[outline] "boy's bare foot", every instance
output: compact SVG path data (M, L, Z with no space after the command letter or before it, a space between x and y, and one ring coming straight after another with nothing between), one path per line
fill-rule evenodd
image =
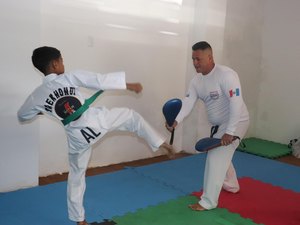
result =
M77 222L77 225L89 225L85 220L83 221Z
M165 152L166 152L168 157L171 159L172 159L174 158L176 153L172 145L170 145L164 142L160 147L160 149L161 149Z

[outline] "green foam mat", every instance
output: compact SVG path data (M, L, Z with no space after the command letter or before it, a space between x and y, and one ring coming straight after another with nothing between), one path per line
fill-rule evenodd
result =
M256 224L252 220L243 218L238 214L232 213L225 209L219 208L207 211L194 211L187 207L189 206L187 205L195 203L199 200L194 196L185 196L154 206L150 206L144 209L140 209L133 213L129 213L123 216L113 217L113 221L117 223L117 225L186 225L252 225Z
M287 155L291 154L292 150L287 147L287 145L282 144L257 138L251 137L252 138L247 138L242 140L242 142L246 145L244 146L239 145L238 150L244 152L260 156L273 159L281 157Z

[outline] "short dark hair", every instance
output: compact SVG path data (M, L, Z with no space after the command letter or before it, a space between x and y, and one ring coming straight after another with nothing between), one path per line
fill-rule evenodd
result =
M41 72L46 75L47 69L49 65L52 60L56 60L60 58L61 56L61 54L59 50L53 47L44 46L42 47L36 48L33 52L32 57L31 57L33 65Z
M211 46L208 42L204 41L201 41L196 43L192 46L192 50L194 51L199 50L204 50L208 49L212 50Z

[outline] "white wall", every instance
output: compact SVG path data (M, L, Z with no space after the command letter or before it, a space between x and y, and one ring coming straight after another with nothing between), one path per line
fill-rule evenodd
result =
M0 128L0 141L1 145L0 150L0 191L5 191L21 187L29 186L38 184L38 176L39 132L38 122L25 126L20 126L16 117L16 111L24 99L25 95L29 94L32 89L40 82L40 77L35 75L30 62L30 56L33 46L39 42L39 1L35 0L22 1L13 0L9 1L0 1L0 25L1 29L0 42L0 72L1 76L0 91Z
M250 0L252 1L242 0L238 1L234 0L227 0L227 8L224 38L223 61L224 64L229 66L235 70L239 75L243 93L243 97L249 112L251 122L246 136L256 136L257 112L257 106L260 95L259 90L260 86L261 74L262 34L263 15L264 1L258 0Z
M68 70L81 68L105 73L113 71L126 70L128 81L140 81L144 87L143 94L137 95L126 92L108 92L101 96L95 105L111 107L130 107L137 111L158 130L168 138L168 133L165 129L161 111L161 107L166 100L183 92L185 65L189 21L190 1L186 1L183 5L168 1L129 0L91 1L58 0L54 1L42 1L41 10L41 35L42 45L50 45L58 47L62 52L66 68ZM100 166L149 157L154 155L144 141L128 133L115 132L102 139L94 148L90 166ZM42 133L43 141L41 145L40 172L42 176L62 171L67 171L67 152L62 132L61 125L45 119L41 125L41 130L47 130L47 133ZM50 145L47 141L50 135L52 140L59 140ZM57 155L61 156L60 162L56 162ZM171 31L173 35L162 33ZM48 164L56 165L49 168Z
M165 135L169 135L163 126L164 120L160 108L166 100L175 97L183 97L189 81L194 74L191 58L191 47L196 41L207 40L212 44L217 62L228 65L238 72L243 86L244 97L250 111L251 123L248 135L286 143L288 139L298 136L300 123L297 119L300 109L297 105L297 98L300 49L296 42L300 35L297 29L300 19L296 9L300 6L297 0L280 1L276 0L238 0L186 0L182 1L136 0L34 0L22 1L12 0L0 3L1 44L0 48L1 98L0 119L1 124L0 173L0 191L6 191L24 187L37 185L38 177L67 171L67 149L65 135L61 124L45 117L41 117L29 124L21 125L16 121L16 111L33 88L40 84L42 76L31 66L30 57L33 49L42 45L54 46L60 49L64 58L66 69L85 69L102 72L126 70L128 81L141 81L145 90L139 95L126 92L106 92L94 105L111 107L122 106L133 108L144 116L155 128ZM116 132L108 135L95 146L90 166L100 166L154 156L144 141L130 134ZM203 105L199 103L194 111L176 131L175 147L193 152L195 141L208 134L209 130ZM168 34L159 31L174 32Z
M195 43L202 40L207 40L212 46L214 51L214 55L216 63L224 64L234 69L239 75L241 81L243 92L243 96L249 110L251 122L247 135L250 136L255 136L256 115L256 111L259 88L258 84L261 76L261 38L264 2L260 0L251 1L243 0L238 1L234 0L198 0L195 5L194 23L190 35L188 59L186 78L186 88L190 80L196 74L192 64L191 55L192 53L191 46ZM202 103L198 102L192 113L185 121L183 127L185 136L183 138L183 148L189 152L195 152L194 148L196 141L203 137L208 136L210 131L210 126L207 121L207 117L205 109Z
M0 54L2 59L0 71L3 75L1 82L1 100L2 104L1 113L1 134L0 176L1 180L0 191L12 190L24 187L37 185L38 177L68 171L68 166L66 138L61 124L47 117L40 117L29 124L19 124L16 119L16 112L29 93L41 82L42 76L33 67L30 60L33 49L42 45L54 46L60 49L63 54L66 70L77 69L84 69L96 71L103 73L114 71L125 70L127 74L127 80L133 82L140 81L144 87L143 93L138 95L124 91L104 93L95 104L99 106L104 105L108 107L129 107L134 109L144 116L157 130L169 138L169 134L164 127L164 120L161 110L163 103L170 98L183 95L185 79L183 75L185 71L188 36L193 6L193 0L184 1L136 0L112 0L108 1L78 0L38 0L21 3L14 1L1 2L0 12L1 16L1 27L5 27L4 35L0 35L0 42L6 44ZM100 166L155 156L144 141L128 133L115 132L108 135L94 147L90 166ZM180 128L177 133L176 145L181 150L181 133ZM163 154L159 151L156 155Z
M195 2L193 19L194 19L190 30L189 39L186 72L185 80L186 78L185 89L188 89L189 82L196 74L192 60L192 45L199 41L206 40L212 45L216 62L221 63L222 61L222 57L224 40L225 22L227 6L227 0L197 0ZM200 138L209 136L210 130L210 125L207 120L206 110L202 102L198 101L191 113L184 121L183 126L183 134L184 132L182 148L186 151L191 153L195 153L195 144Z
M300 1L296 0L281 1L279 0L267 0L264 9L264 20L262 36L262 76L259 85L259 95L257 109L256 135L263 138L287 144L289 140L300 136L300 121L299 117L300 113L299 96L300 74L300 47L299 43L300 37L300 16L299 12L300 5Z

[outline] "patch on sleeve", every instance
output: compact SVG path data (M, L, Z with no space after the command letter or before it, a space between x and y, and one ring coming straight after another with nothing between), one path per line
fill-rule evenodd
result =
M240 92L239 88L234 89L236 90L231 89L229 92L230 97L236 96L240 96Z

